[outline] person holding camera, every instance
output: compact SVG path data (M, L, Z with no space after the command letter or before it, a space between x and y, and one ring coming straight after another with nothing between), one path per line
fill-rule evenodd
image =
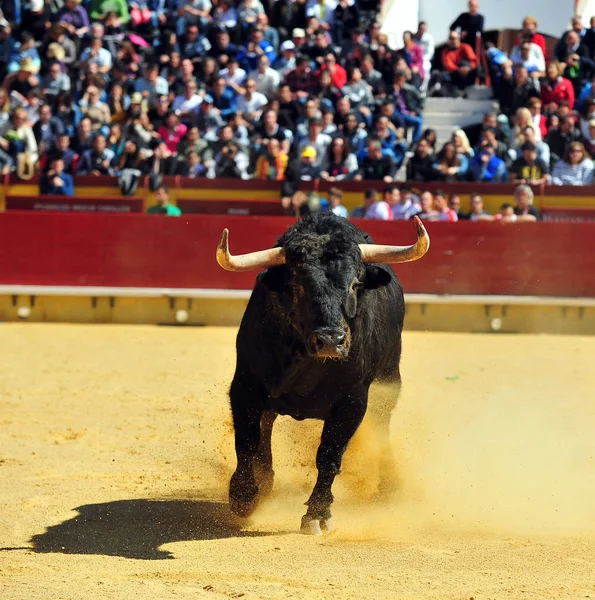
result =
M74 192L74 185L72 176L64 172L64 162L62 158L54 158L51 162L50 168L45 174L41 176L40 183L40 194L45 195L52 195L73 196Z

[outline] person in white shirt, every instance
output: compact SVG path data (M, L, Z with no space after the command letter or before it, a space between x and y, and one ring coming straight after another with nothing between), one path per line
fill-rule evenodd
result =
M178 96L173 100L172 108L180 118L182 121L186 118L190 118L197 112L198 108L202 102L202 97L196 93L197 85L195 81L188 81L185 85L185 89L184 94Z
M391 206L394 220L407 220L420 211L421 207L419 204L414 201L410 187L408 184L404 184L399 191L399 201Z
M238 112L241 112L243 117L248 121L254 123L261 117L262 110L268 103L267 97L263 94L256 91L256 82L253 78L248 78L245 85L246 93L238 98L237 105Z
M423 48L423 58L424 80L423 89L427 88L431 72L432 61L435 53L435 42L433 36L428 31L428 27L426 22L420 21L418 25L418 30L412 39Z
M256 81L256 90L261 93L269 97L273 96L277 93L280 82L280 76L278 72L270 67L270 62L267 56L262 55L258 61L258 68L250 73L250 77Z
M245 70L239 67L239 62L235 59L230 59L227 67L219 71L219 76L225 78L227 85L235 84L240 87L244 82L247 74Z
M525 67L532 78L538 81L541 77L545 76L546 65L542 50L539 45L528 41L524 41L513 48L510 54L510 58L514 66L521 65Z

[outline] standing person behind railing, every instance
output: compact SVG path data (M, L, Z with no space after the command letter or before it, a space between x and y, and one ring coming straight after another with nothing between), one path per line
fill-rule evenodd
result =
M484 29L484 17L479 12L479 4L478 0L470 0L468 4L469 12L461 13L454 22L450 25L450 31L460 31L460 36L461 40L470 45L475 49L476 38L477 34L482 34Z
M423 66L425 75L424 88L426 87L429 80L429 75L431 71L432 62L435 52L435 44L434 37L429 33L427 23L424 21L420 21L418 25L418 29L413 38L416 43L422 47L423 53Z
M576 186L591 185L593 181L594 166L593 161L586 152L581 142L572 142L569 146L564 159L557 162L552 172L552 182L556 185L571 185Z
M60 158L54 158L51 162L50 170L41 176L40 181L40 194L47 195L55 195L72 196L74 193L74 185L72 176L64 172L64 161Z

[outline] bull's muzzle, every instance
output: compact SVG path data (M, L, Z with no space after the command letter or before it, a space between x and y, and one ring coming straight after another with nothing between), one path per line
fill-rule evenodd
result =
M313 331L308 342L308 349L311 356L315 358L322 358L342 359L347 357L349 350L349 338L344 329L334 328L320 328Z

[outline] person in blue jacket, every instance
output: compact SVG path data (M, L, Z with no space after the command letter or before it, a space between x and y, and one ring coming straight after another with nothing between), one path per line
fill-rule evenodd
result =
M50 169L40 178L40 194L45 195L54 195L73 196L74 192L74 185L72 176L64 172L64 161L60 158L54 158L51 162Z

